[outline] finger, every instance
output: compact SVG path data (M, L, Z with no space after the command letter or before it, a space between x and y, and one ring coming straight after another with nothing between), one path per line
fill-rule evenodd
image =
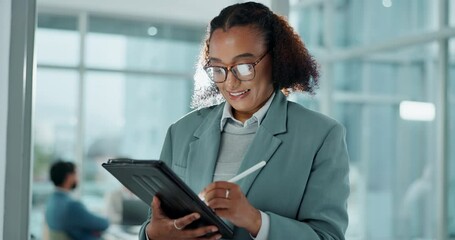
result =
M224 218L229 220L232 215L233 214L231 210L226 208L218 208L214 210L217 216Z
M228 190L229 189L222 188L219 188L211 190L210 191L206 193L205 198L205 202L207 203L215 199L220 198L226 199L226 194ZM233 194L232 193L231 190L228 191L230 191L229 195Z
M199 237L193 240L216 240L221 239L222 235L220 234L215 234L215 235L204 237Z
M203 239L216 239L215 236L208 235L208 234L212 234L218 231L217 227L215 226L205 226L195 229L191 229L182 231L182 235L180 235L184 238L197 238L198 240ZM214 235L218 235L220 234L216 234Z
M213 236L207 239L211 240L217 240L221 239L222 235L221 234L217 234Z
M188 225L197 220L200 218L200 214L198 213L194 213L187 215L181 218L175 220L175 224L180 228L184 228Z
M154 196L152 200L151 206L152 208L152 212L154 217L164 217L165 215L162 210L161 207L161 203L158 197Z
M221 182L217 181L219 182L214 182L207 185L199 195L199 196L203 196L201 197L206 198L207 193L213 191L213 190L222 188L227 189L228 187L228 185L223 182Z
M233 185L237 185L232 183L224 181L217 181L212 183L211 183L206 187L204 189L202 193L206 194L208 192L214 189L220 188L229 189L233 187Z
M231 202L229 199L221 198L216 198L207 202L207 205L211 208L215 210L215 211L223 209L228 209L230 208L232 203Z

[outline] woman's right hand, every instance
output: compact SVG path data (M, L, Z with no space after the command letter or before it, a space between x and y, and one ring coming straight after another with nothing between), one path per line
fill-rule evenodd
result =
M202 237L207 234L217 232L218 230L216 226L206 226L194 229L185 229L186 226L190 224L201 217L198 213L193 213L177 219L171 219L166 216L162 210L160 204L160 200L155 196L153 199L151 206L152 210L152 217L149 224L147 225L146 232L147 235L150 240L160 240L183 239L212 240L216 240L221 238L221 234L215 234L209 237Z

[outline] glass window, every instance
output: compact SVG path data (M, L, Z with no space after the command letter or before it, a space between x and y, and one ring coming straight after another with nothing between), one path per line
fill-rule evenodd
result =
M38 17L38 27L36 31L35 42L36 55L38 64L48 64L64 66L78 66L80 58L80 37L77 31L77 17L44 14L40 14Z
M83 198L96 208L106 208L102 200L104 195L119 187L119 183L102 168L101 164L110 158L121 157L128 157L138 159L158 159L168 126L189 111L189 104L191 96L191 86L192 82L190 79L161 76L147 76L115 73L89 72L86 79L85 100L85 141L84 177Z
M76 162L80 181L75 197L81 199L89 209L101 215L107 216L106 209L105 194L120 188L120 184L101 167L101 163L106 161L111 157L128 157L140 159L158 159L168 126L189 111L194 67L200 47L200 40L204 34L204 28L165 24L151 25L147 22L133 21L102 17L88 16L87 26L89 31L85 36L78 29L78 17L39 13L36 44L37 58L37 69L34 124L34 161L31 233L40 240L43 235L45 201L54 188L49 179L48 173L51 162L58 158ZM85 46L85 59L80 59L81 46ZM77 132L83 127L82 133Z
M46 69L38 68L37 75L35 110L34 129L35 127L35 142L50 147L54 155L69 159L74 159L75 155L73 145L74 145L77 122L77 112L78 108L77 104L78 96L78 83L79 73L73 70L62 70Z
M362 82L363 78L361 69L364 63L359 60L348 60L348 61L336 63L333 66L333 79L334 85L336 89L341 91L356 92L362 92Z
M454 25L455 27L455 0L449 0L449 7L448 11L449 17L449 25L453 27Z
M194 71L194 63L196 62L199 51L200 41L205 32L203 28L175 26L174 25L133 21L107 19L96 17L91 17L90 30L87 37L87 45L86 54L88 67L130 70L153 71L161 71L175 73L185 73Z
M393 0L371 1L355 0L349 1L337 0L320 3L300 1L299 3L295 3L290 14L290 19L304 41L310 46L328 47L327 43L333 44L338 47L357 47L363 45L368 45L394 39L394 38L420 34L430 31L436 30L438 22L437 11L438 5L437 1L418 0L414 1L399 1ZM331 33L330 37L325 34L327 31Z
M37 236L41 236L43 224L45 201L53 189L49 181L49 169L51 162L59 158L63 158L71 161L75 161L75 148L77 128L78 92L78 82L79 76L78 72L70 70L60 70L39 68L37 69L34 101L35 111L33 121L33 132L34 136L33 143L33 175L32 202L31 223L31 233Z
M344 98L336 99L334 117L342 122L347 131L347 142L351 160L351 184L352 190L349 202L350 225L346 236L356 239L408 239L414 237L425 239L435 238L436 198L435 179L437 172L434 161L436 157L434 135L436 124L435 120L425 121L407 120L401 116L402 101L408 100L431 103L435 101L434 89L432 86L438 75L435 71L438 66L434 56L437 51L434 44L426 45L391 51L393 53L370 54L365 58L334 63L335 93L349 92Z
M299 104L304 106L309 109L316 111L318 111L320 107L319 104L319 97L318 99L319 93L320 92L316 91L316 95L312 95L305 93L292 93L288 96L288 100L299 103Z
M323 11L322 4L317 4L310 7L298 7L291 11L289 16L290 21L295 29L299 34L304 42L308 47L324 47L324 41L323 28L324 24Z
M422 46L412 47L381 53L370 54L362 59L357 59L338 62L333 66L335 88L342 91L369 94L373 94L381 96L388 96L393 98L400 97L405 97L409 100L418 101L426 101L432 94L431 90L435 90L430 83L434 80L434 73L436 70L435 60L437 55L437 45L435 43Z
M347 233L348 238L359 239L407 239L414 237L425 239L435 238L435 227L434 222L436 211L436 192L434 178L436 174L433 163L435 146L431 138L432 134L429 129L434 128L434 122L416 122L399 119L399 105L377 104L345 103L336 105L336 118L341 120L347 129L347 140L351 161L351 195L349 201L350 224Z

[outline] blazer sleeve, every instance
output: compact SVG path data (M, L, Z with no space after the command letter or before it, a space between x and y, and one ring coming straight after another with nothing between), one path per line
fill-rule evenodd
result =
M314 158L307 186L298 211L297 220L284 217L270 212L266 212L270 217L270 224L269 239L273 240L278 239L294 239L299 238L303 239L342 240L348 224L347 205L347 199L350 191L348 175L349 171L349 160L345 140L345 131L343 125L337 124L332 127L323 141Z
M163 145L162 150L160 156L160 160L164 162L170 167L172 167L172 144L172 139L171 134L173 125L172 125L168 128L167 132Z

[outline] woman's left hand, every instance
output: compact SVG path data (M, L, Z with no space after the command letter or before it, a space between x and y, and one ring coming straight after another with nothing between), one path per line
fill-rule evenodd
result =
M261 216L260 211L252 206L237 184L224 181L210 183L199 195L204 198L207 205L215 211L217 215L226 219L233 223L236 226L244 228L254 236L256 236L259 231L261 224Z

